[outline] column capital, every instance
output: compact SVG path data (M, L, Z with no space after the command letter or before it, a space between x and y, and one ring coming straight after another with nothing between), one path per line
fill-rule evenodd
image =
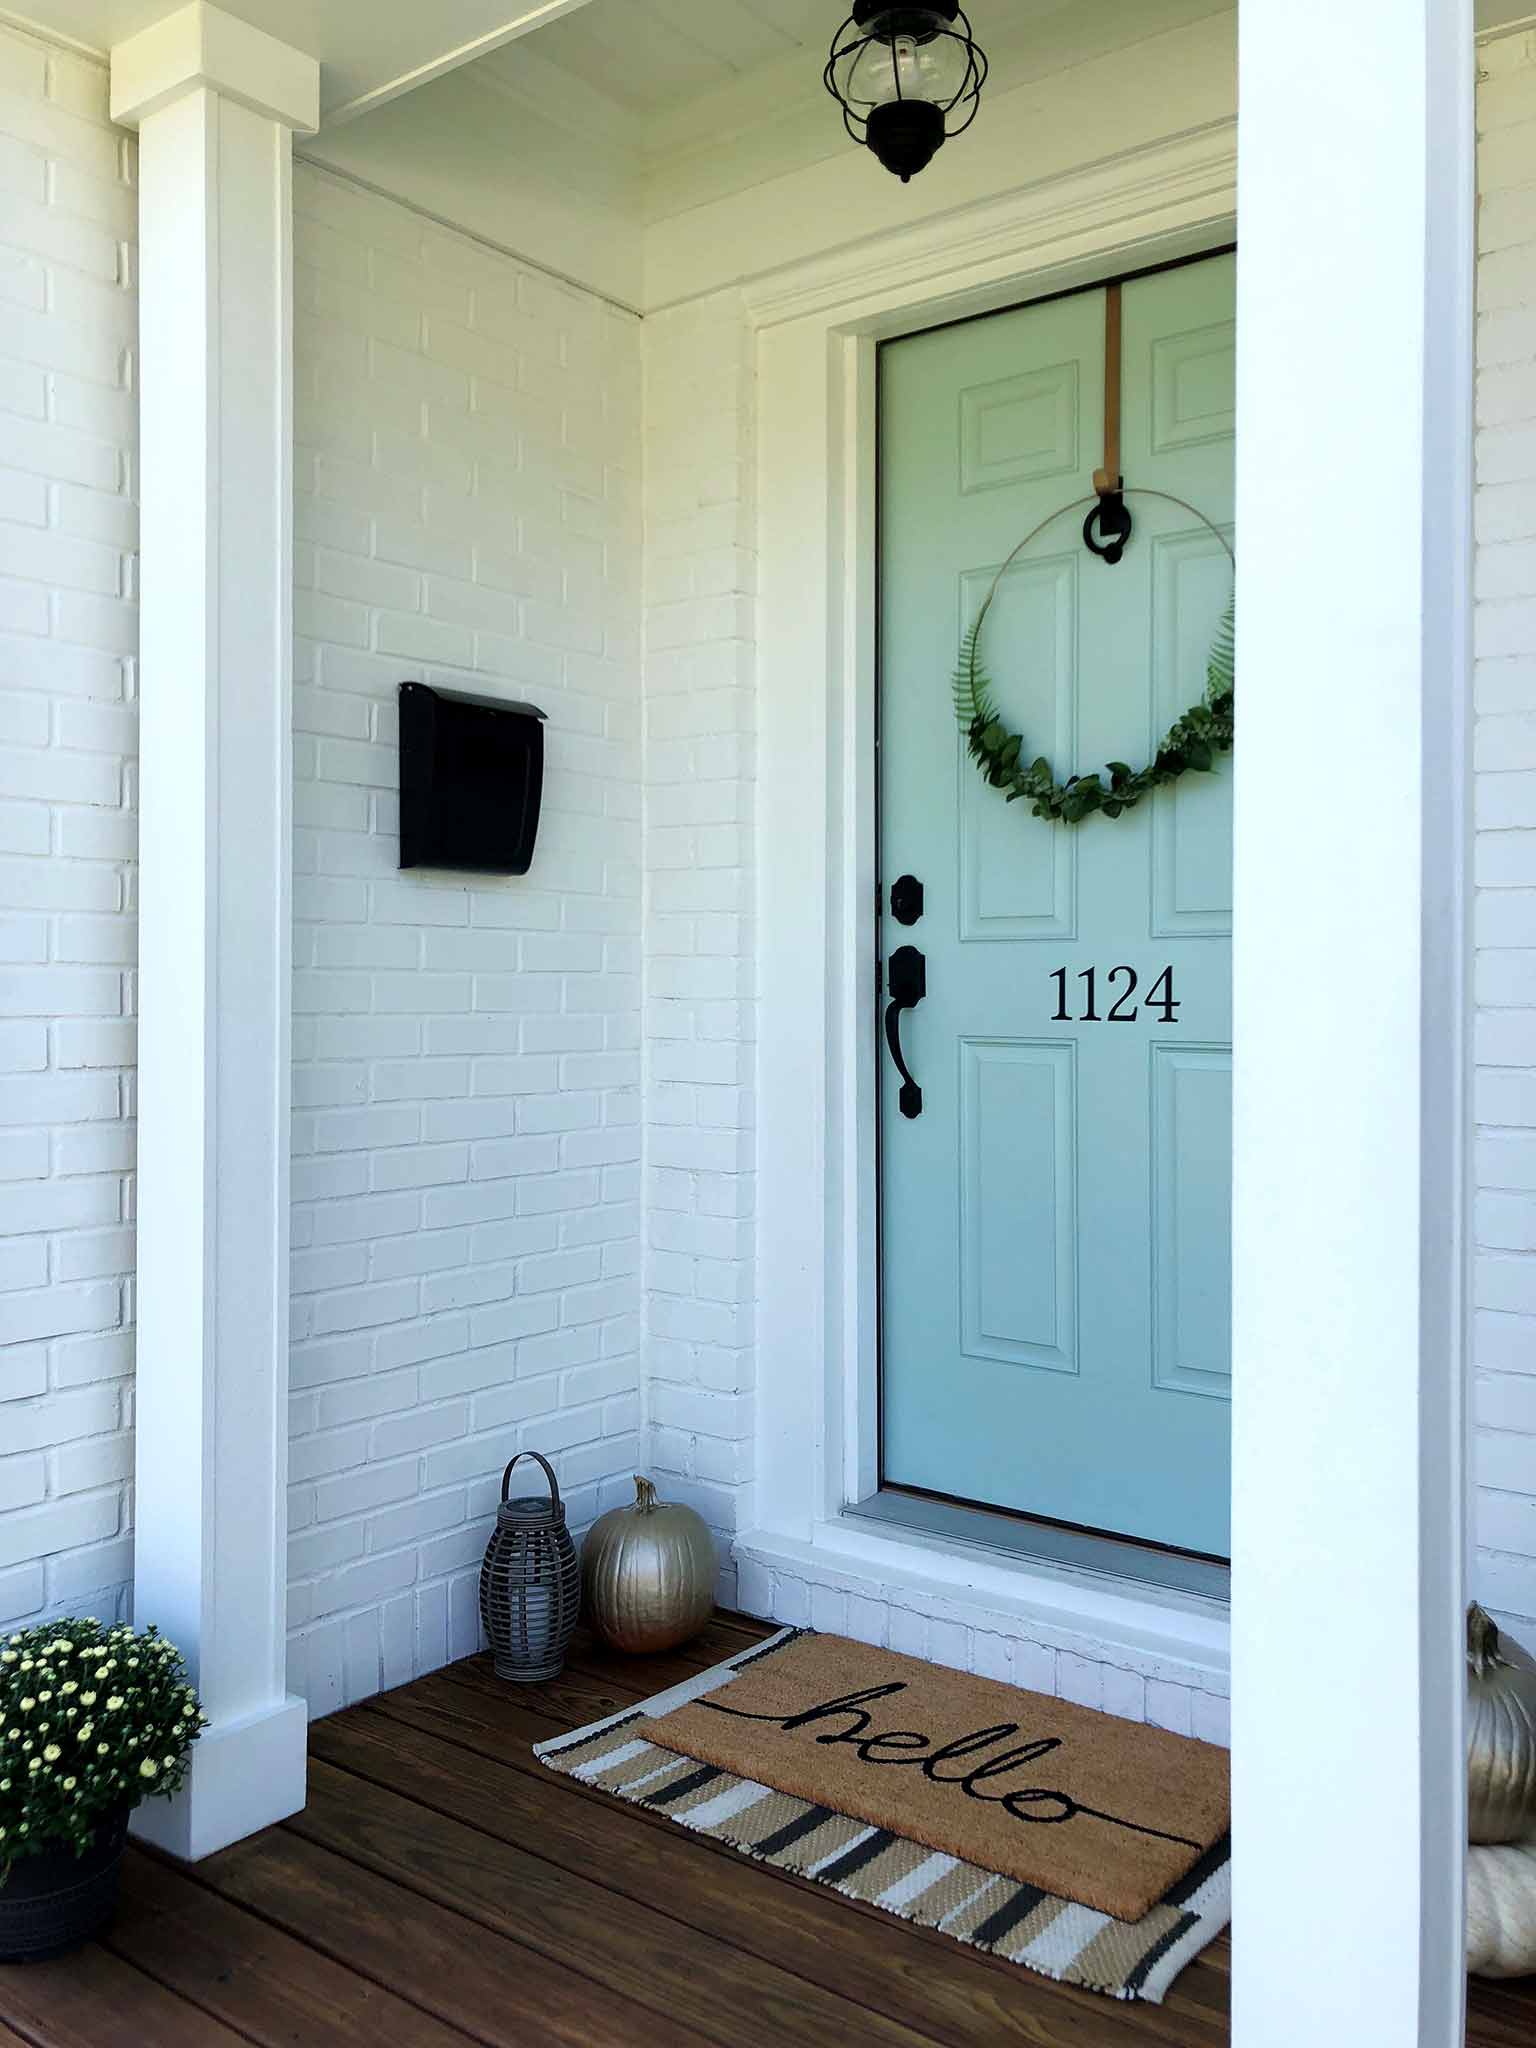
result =
M132 128L192 90L208 88L292 129L312 134L319 126L319 61L204 0L195 0L111 48L111 119Z

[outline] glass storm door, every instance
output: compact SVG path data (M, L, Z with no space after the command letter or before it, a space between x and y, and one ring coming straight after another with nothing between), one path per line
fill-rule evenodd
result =
M949 688L957 650L999 564L1037 521L1088 491L1103 454L1106 295L1102 288L889 343L881 349L880 949L889 993L918 972L904 945L921 954L921 1000L899 1016L900 1047L923 1097L919 1116L902 1114L901 1077L881 1037L882 1482L1218 1557L1229 1551L1231 1052L1231 760L1155 793L1117 819L1045 822L983 784L958 732ZM1081 510L1048 526L1006 574L988 619L983 652L1005 724L1062 779L1119 760L1140 768L1169 723L1202 694L1212 634L1233 585L1226 552L1199 520L1166 499L1129 495L1134 537L1113 567L1084 548ZM1188 501L1230 537L1233 483L1233 259L1227 255L1133 280L1123 286L1122 466L1128 487L1150 487ZM913 908L899 877L922 884L922 915L898 924Z

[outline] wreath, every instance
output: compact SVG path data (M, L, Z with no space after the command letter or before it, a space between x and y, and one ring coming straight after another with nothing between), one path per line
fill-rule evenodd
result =
M1057 782L1044 755L1024 763L1022 734L1007 731L997 712L991 682L981 658L981 631L1004 573L1031 540L1054 519L1088 501L1082 500L1053 514L1025 536L1000 567L974 621L963 640L953 680L954 707L970 753L990 787L1006 791L1006 802L1029 799L1033 815L1074 824L1095 811L1113 819L1132 808L1157 786L1171 783L1187 772L1211 772L1218 755L1232 751L1234 733L1234 604L1229 598L1216 630L1207 663L1206 687L1200 699L1169 726L1148 765L1138 770L1121 761L1110 761L1103 770ZM1231 550L1222 534L1192 506L1161 492L1144 492L1184 506L1214 534L1231 558Z

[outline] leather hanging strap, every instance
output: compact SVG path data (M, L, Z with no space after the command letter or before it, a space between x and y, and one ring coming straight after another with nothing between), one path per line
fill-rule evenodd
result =
M1122 362L1121 314L1121 285L1117 282L1109 285L1106 290L1105 325L1104 466L1093 473L1093 488L1101 494L1123 489L1120 446Z
M1113 282L1105 288L1105 322L1104 463L1092 476L1097 499L1084 522L1083 539L1088 549L1111 567L1120 561L1133 529L1133 520L1124 500L1124 483L1121 467L1121 386L1122 382L1121 285Z

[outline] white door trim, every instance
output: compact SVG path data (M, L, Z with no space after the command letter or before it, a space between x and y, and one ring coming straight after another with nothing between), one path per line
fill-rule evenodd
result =
M756 1523L738 1546L757 1563L778 1555L799 1570L807 1546L833 1570L907 1576L937 1596L985 1588L992 1604L1042 1623L1224 1690L1228 1629L1223 1608L1131 1583L1003 1559L841 1519L842 1506L875 1490L878 1459L875 1222L875 630L875 365L877 340L1229 244L1235 229L1235 132L1226 122L976 208L936 229L930 223L747 289L748 308L759 329L760 726L759 1099L769 1107L759 1130L760 1377Z

